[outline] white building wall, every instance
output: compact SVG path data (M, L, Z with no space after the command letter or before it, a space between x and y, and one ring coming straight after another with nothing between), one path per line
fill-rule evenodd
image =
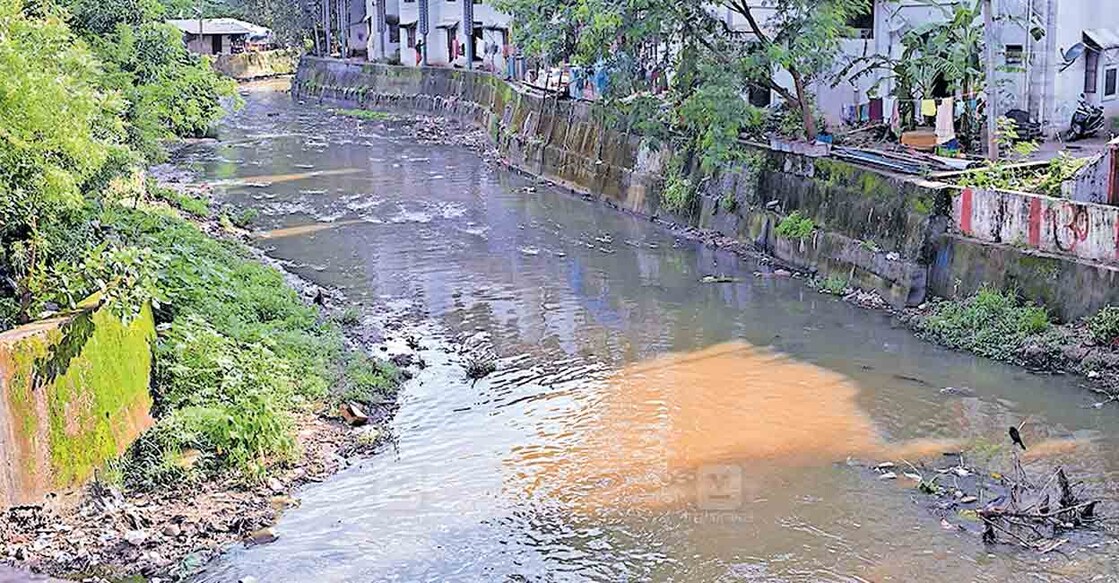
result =
M1011 109L1022 109L1043 122L1050 132L1066 128L1084 88L1086 58L1082 56L1064 72L1059 70L1063 62L1062 53L1084 39L1084 30L1101 28L1119 31L1119 10L1101 8L1100 0L994 0L996 67L995 101L1000 115ZM944 19L955 4L968 0L940 0L934 4L921 0L876 1L874 40L843 40L838 68L849 59L876 52L898 59L902 53L901 38L905 32L923 24ZM852 82L844 81L833 87L828 83L817 83L813 88L818 105L830 124L838 124L844 105L864 103L871 88L885 73ZM1091 102L1104 105L1106 116L1119 116L1119 95L1103 95L1106 70L1112 68L1119 69L1119 49L1101 53L1097 72L1099 91L1089 97ZM1010 45L1022 46L1024 62L1018 65L1007 63L1006 48ZM751 5L756 5L755 16L763 27L773 11L762 6L762 0L750 0ZM749 29L744 19L728 11L730 25L739 30ZM879 85L878 96L888 96L894 88L887 79ZM791 90L793 85L789 75L781 72L775 81ZM1033 25L1047 32L1039 41L1028 33Z
M1084 41L1084 31L1094 29L1108 29L1119 32L1119 11L1112 8L1103 8L1098 0L1059 0L1056 12L1056 31L1055 38L1057 51L1054 60L1053 100L1047 109L1052 117L1053 125L1060 129L1066 128L1077 106L1080 94L1085 90L1086 67L1088 60L1084 54L1070 67L1061 73L1056 70L1063 61L1060 53L1068 50L1074 45ZM1108 69L1119 69L1119 50L1107 50L1100 54L1097 67L1094 73L1097 77L1097 93L1086 95L1091 103L1104 106L1106 117L1119 116L1119 95L1105 95L1105 76Z
M464 47L468 37L466 32L470 28L462 26L463 2L472 0L429 0L429 33L427 37L428 65L438 66L465 65L462 56L455 62L449 50L455 46ZM482 53L486 42L500 44L506 40L495 28L508 29L510 17L496 10L489 1L473 4L473 19L475 24L482 27L482 41L476 42L475 55L483 59L482 64L493 66L499 71L505 66L500 52L492 58ZM416 65L416 50L408 46L407 25L417 28L419 4L418 0L398 0L401 26L401 62L412 67ZM415 34L417 42L421 36L417 30Z
M386 60L393 61L404 58L400 51L404 36L404 30L399 26L400 18L400 0L384 0L385 6L386 25L383 34L384 47ZM369 60L376 60L378 53L378 41L377 26L375 21L376 15L376 0L362 0L365 4L366 23L369 33L365 44ZM398 32L395 36L394 31Z

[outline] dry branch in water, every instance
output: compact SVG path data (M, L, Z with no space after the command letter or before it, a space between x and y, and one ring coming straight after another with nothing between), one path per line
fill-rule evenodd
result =
M998 543L1001 535L1024 547L1043 553L1051 552L1069 541L1059 536L1064 532L1080 527L1088 526L1098 521L1095 510L1099 500L1080 500L1075 493L1063 468L1057 468L1041 488L1034 488L1025 479L1025 472L1016 456L1015 461L1015 480L1009 484L1009 497L1000 497L976 513L984 525L983 540L988 543ZM1053 499L1059 501L1056 508L1049 507Z

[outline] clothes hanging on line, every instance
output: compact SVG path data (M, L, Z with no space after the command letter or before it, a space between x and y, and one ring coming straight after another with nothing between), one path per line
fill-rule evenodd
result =
M921 105L920 110L921 115L928 117L932 117L937 115L937 105L935 100L931 99L925 99L920 101Z
M901 135L901 120L899 107L900 103L897 99L890 97L884 99L884 109L889 112L889 124L892 131L895 135Z
M941 100L936 112L936 128L937 144L944 144L955 139L954 118L955 104L955 100L951 98L945 98Z
M869 118L871 122L877 123L883 121L883 98L872 98L869 103Z

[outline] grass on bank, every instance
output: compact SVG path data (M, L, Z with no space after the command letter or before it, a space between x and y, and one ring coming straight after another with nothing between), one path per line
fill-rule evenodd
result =
M385 121L393 119L393 115L388 112L359 109L335 109L334 113L345 116L370 121Z
M1030 336L1043 334L1050 329L1051 325L1047 312L1041 307L1020 302L1015 294L1005 293L986 287L966 299L955 301L940 301L934 304L930 314L918 323L918 331L927 338L952 348L969 351L979 355L1004 360L1013 360Z
M152 384L157 424L137 441L121 461L121 477L129 487L150 488L228 473L250 478L261 477L270 465L291 461L296 454L293 414L349 398L367 402L389 399L397 384L395 368L345 347L342 328L303 302L276 269L262 264L242 244L211 238L170 208L142 205L137 210L118 205L103 209L101 223L110 226L122 244L151 249L157 258L156 286L164 297L156 316L160 322Z

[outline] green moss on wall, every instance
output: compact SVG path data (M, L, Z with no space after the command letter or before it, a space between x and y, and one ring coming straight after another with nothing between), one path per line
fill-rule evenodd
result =
M144 308L138 318L126 324L106 310L79 313L62 324L43 324L43 330L33 331L9 343L2 352L9 367L7 397L10 413L15 425L20 462L18 473L23 476L24 487L37 492L72 486L89 478L102 463L123 451L148 423L151 398L148 391L152 359L151 344L154 340L154 321L150 308ZM39 467L47 459L50 467Z
M22 473L30 476L35 475L47 469L38 467L38 457L32 454L45 444L38 443L40 434L40 422L34 393L35 373L38 362L44 361L50 356L50 347L60 342L62 337L61 330L51 329L44 333L30 335L14 343L8 351L6 364L10 367L9 377L8 404L12 419L16 424L16 439L23 454L18 461Z
M154 322L150 308L144 308L139 318L126 325L107 310L99 310L92 315L93 332L79 354L71 360L64 373L47 386L52 466L55 486L65 486L88 478L97 466L126 449L129 439L138 433L152 405L148 390L152 356L151 343L154 337Z

